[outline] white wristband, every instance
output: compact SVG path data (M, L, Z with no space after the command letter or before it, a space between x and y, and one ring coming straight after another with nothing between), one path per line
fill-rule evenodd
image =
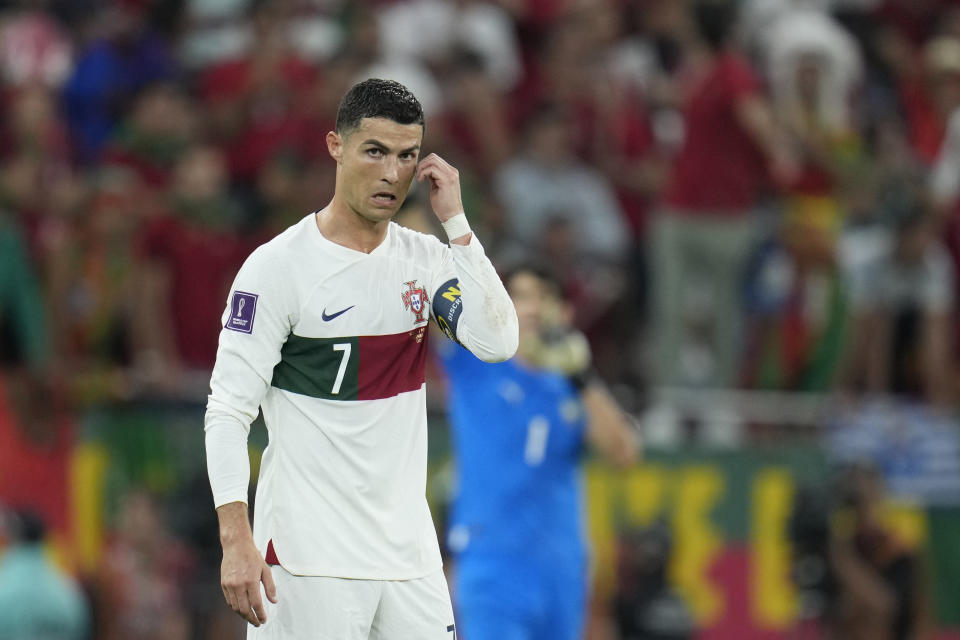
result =
M466 215L461 212L441 224L448 238L452 240L470 233L471 231Z

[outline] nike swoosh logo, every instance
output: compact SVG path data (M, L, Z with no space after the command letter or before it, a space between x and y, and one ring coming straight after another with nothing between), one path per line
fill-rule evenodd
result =
M321 315L323 321L330 321L336 318L345 313L356 306L352 305L338 312L328 315L324 309Z

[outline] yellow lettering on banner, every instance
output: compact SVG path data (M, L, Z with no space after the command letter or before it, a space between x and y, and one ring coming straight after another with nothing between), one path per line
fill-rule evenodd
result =
M442 297L446 299L451 302L456 302L457 297L461 296L461 290L454 286L450 286L447 291L442 294Z
M751 513L751 590L750 597L754 618L761 628L784 629L794 620L798 606L797 594L791 579L791 550L788 538L788 529L795 491L795 482L788 471L777 468L768 468L759 472L753 480Z
M692 466L684 469L679 475L673 515L673 528L675 539L674 554L670 568L671 581L692 609L698 623L709 625L718 619L726 605L722 592L711 583L708 573L713 562L723 549L724 543L722 536L710 521L710 514L723 495L726 480L716 467Z
M626 473L625 483L627 516L630 524L642 527L652 525L663 509L668 473L660 466L648 465L650 466L635 467Z
M884 524L895 533L898 539L911 549L921 549L928 537L928 523L926 513L920 508L903 502L889 501L882 507L881 518Z
M71 461L70 476L72 519L75 524L76 545L80 566L87 570L93 570L98 566L103 546L104 500L104 493L103 485L109 459L109 452L101 444L83 443L75 449Z

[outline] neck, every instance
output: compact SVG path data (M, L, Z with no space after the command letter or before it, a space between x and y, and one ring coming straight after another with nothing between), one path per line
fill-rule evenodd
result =
M336 193L330 204L315 216L317 226L323 236L332 242L348 248L365 253L370 253L380 245L386 237L389 221L372 222L362 217L350 208Z

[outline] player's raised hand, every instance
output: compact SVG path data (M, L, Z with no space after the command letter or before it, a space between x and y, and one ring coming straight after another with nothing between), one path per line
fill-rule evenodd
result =
M445 222L458 214L463 212L463 208L458 170L446 162L435 153L431 153L418 163L416 177L419 182L430 180L430 200L434 213L441 222Z
M260 582L263 582L266 594L271 602L277 603L276 589L270 569L251 539L224 546L221 573L221 585L226 601L234 611L257 628L267 620L260 592Z

